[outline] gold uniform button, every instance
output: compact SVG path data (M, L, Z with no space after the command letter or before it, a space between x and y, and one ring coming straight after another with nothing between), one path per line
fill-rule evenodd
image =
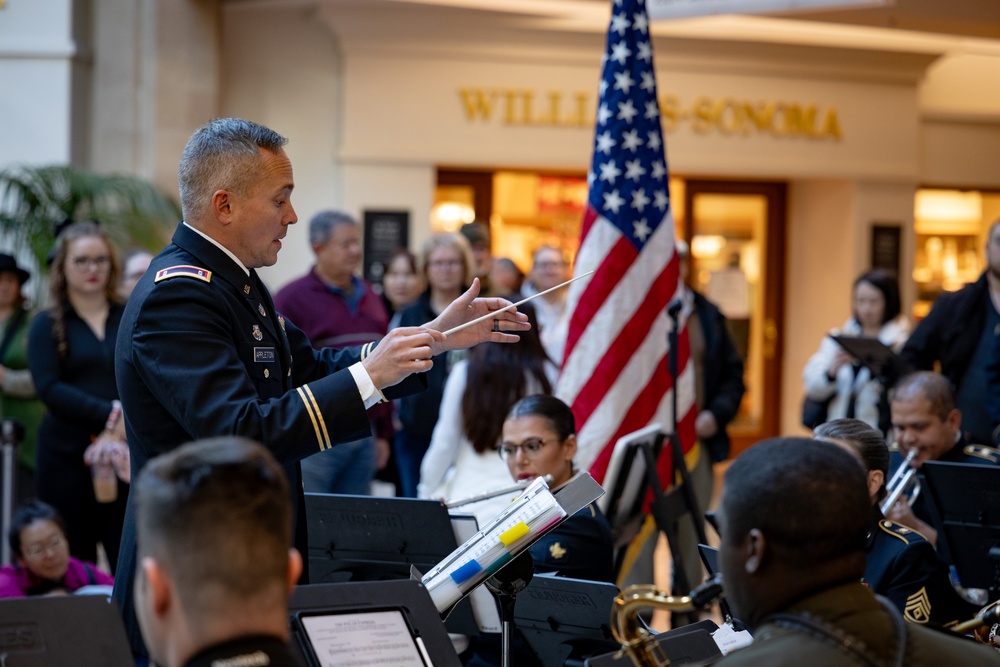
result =
M269 378L270 372L268 371L270 370L265 368L264 371L264 375L265 379Z

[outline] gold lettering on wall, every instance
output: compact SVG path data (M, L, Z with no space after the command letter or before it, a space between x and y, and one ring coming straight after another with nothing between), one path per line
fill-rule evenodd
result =
M802 138L839 141L843 138L837 108L792 102L765 100L754 101L729 97L698 96L687 106L678 96L668 93L660 96L661 123L665 133L673 133L687 124L696 134L731 136L769 135L778 138ZM570 128L589 128L594 126L594 105L589 94L580 92L570 93L550 89L543 94L529 89L464 87L459 89L459 97L468 122L497 123L507 126Z

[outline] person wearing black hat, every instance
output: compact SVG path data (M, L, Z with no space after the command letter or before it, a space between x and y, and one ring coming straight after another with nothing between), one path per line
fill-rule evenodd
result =
M17 491L18 504L34 495L35 440L39 424L44 414L44 406L36 397L35 389L27 362L27 335L30 318L22 290L23 286L31 277L30 273L18 265L16 259L10 254L0 253L0 347L0 415L5 420L12 420L23 425L24 429L17 451L18 470Z

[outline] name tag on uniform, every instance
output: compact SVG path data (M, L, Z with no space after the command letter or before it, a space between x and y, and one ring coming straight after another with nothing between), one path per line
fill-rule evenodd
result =
M274 347L254 347L254 358L255 362L259 363L276 362L276 352Z

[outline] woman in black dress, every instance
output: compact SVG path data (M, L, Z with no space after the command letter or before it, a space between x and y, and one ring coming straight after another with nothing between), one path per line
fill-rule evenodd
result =
M105 459L112 450L123 457L118 460L118 473L127 478L124 441L124 426L115 379L114 355L117 335L123 309L116 296L120 268L112 245L96 223L85 222L70 225L58 236L50 277L50 307L33 318L29 339L29 364L38 395L49 409L39 429L37 452L37 489L39 498L55 507L65 519L71 554L81 560L97 562L97 542L102 543L113 572L117 561L127 490L123 483L112 478L106 490L117 493L114 501L98 502L88 460L99 450Z

